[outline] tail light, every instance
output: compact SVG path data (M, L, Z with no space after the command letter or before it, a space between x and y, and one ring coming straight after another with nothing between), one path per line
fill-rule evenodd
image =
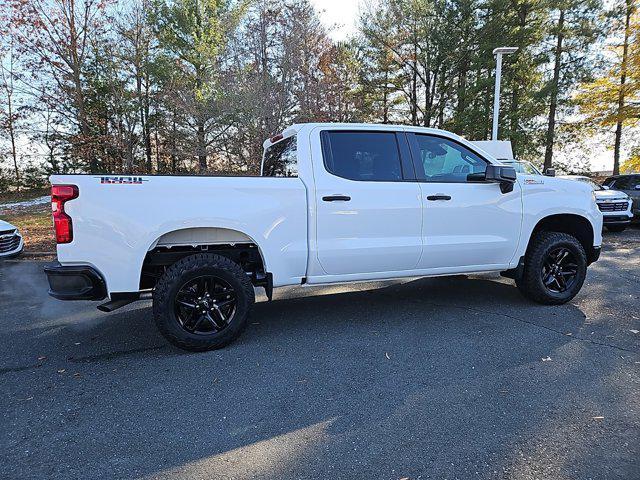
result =
M64 204L68 201L77 198L79 194L78 187L74 185L53 185L51 190L52 212L56 236L56 240L58 244L70 243L73 239L73 231L71 218L64 210Z

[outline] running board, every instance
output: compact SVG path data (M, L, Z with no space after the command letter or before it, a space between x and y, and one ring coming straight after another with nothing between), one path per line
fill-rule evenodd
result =
M123 293L112 293L109 301L98 306L97 305L97 309L103 312L111 312L124 306L144 298L148 298L148 296L140 292L125 292Z

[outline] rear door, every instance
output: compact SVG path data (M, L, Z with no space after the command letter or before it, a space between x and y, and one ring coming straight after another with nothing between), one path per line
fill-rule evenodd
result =
M516 182L512 192L502 194L499 183L488 183L483 180L488 161L455 140L440 135L411 133L408 137L423 200L423 252L418 268L455 270L474 269L494 269L509 263L517 247L521 229L522 205L520 185Z
M329 129L311 135L315 181L316 223L316 237L318 262L326 274L338 275L401 271L415 269L423 247L421 243L422 209L419 186L416 182L405 135L401 132L366 130Z

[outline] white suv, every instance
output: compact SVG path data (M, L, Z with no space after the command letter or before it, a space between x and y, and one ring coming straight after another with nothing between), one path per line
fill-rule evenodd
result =
M570 175L562 178L574 180L589 184L593 188L597 204L603 215L603 223L611 232L621 232L625 230L633 218L632 207L632 201L626 193L616 190L612 190L597 183L587 176Z
M12 257L17 255L22 252L24 244L23 240L16 227L6 221L0 220L0 258Z

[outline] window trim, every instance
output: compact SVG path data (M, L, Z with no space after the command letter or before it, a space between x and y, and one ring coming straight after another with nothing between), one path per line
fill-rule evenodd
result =
M470 184L478 184L493 183L486 180L444 181L431 181L427 179L424 173L424 167L420 162L420 152L417 137L418 135L439 138L443 139L460 146L471 152L487 164L487 166L493 164L477 151L457 140L447 136L430 133L422 133L410 131L411 132L406 132L409 144L417 182L422 183L441 183Z
M412 158L409 143L403 131L379 129L381 130L338 128L336 129L328 129L320 131L320 143L322 154L323 166L326 173L335 177L356 182L399 183L408 182L417 182L415 168ZM333 132L363 134L380 133L393 135L396 142L396 146L400 163L400 167L401 179L395 180L377 180L373 179L369 180L357 179L348 178L337 174L330 169L327 163L328 158L333 154L327 152L330 142L329 134Z

